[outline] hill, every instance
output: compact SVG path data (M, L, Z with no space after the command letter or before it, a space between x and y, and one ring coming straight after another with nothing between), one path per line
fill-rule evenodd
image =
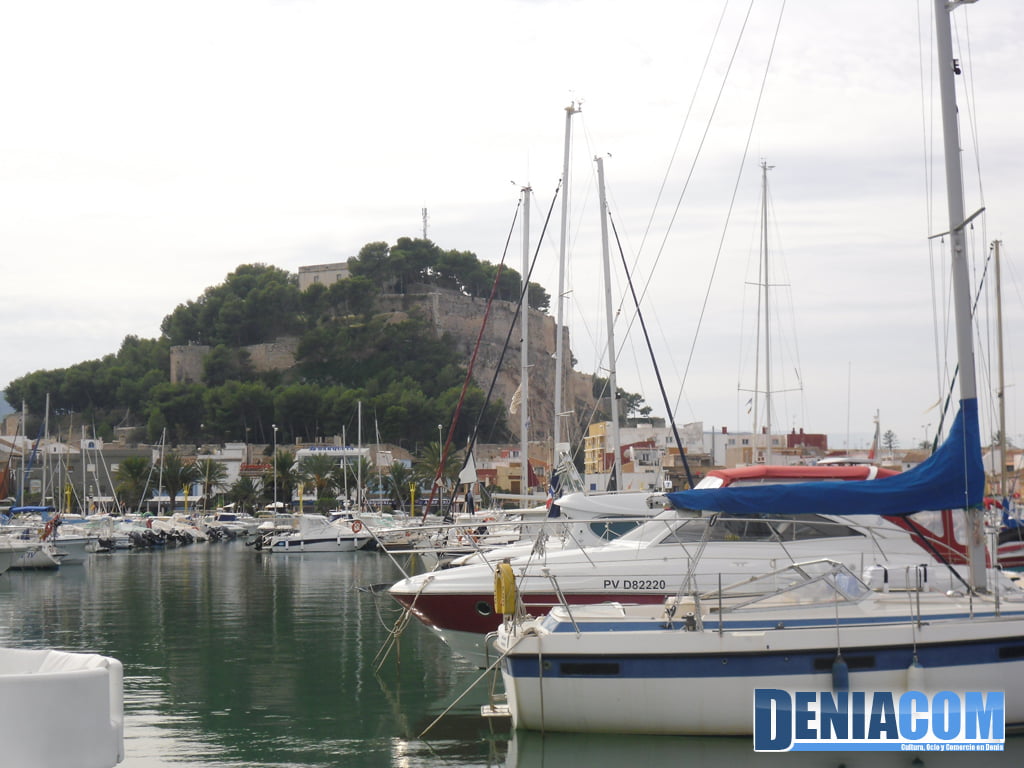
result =
M115 428L128 429L134 441L156 442L166 429L169 442L270 442L275 424L282 443L354 432L357 402L363 405L364 420L383 440L409 446L437 439L437 424L450 424L478 335L487 298L493 289L497 296L481 341L473 379L454 440L463 442L479 419L481 441L499 441L511 438L505 407L519 383L519 333L501 356L510 325L516 321L521 276L513 270L478 261L472 253L442 250L429 241L402 238L396 244L370 243L348 262L348 278L299 290L297 275L263 264L242 265L197 299L178 306L163 320L159 339L125 338L117 353L62 369L33 372L11 382L5 391L9 403L26 402L34 419L41 419L49 394L51 432L88 426L99 436L111 440ZM531 283L531 438L550 438L553 384L554 320L545 314L549 296L541 286ZM565 396L566 407L587 419L593 410L595 381L592 376L570 373ZM495 384L490 403L485 408L485 389Z

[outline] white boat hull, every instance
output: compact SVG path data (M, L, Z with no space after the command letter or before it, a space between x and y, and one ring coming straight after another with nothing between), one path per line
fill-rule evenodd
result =
M56 766L75 766L79 768L107 768L123 761L123 668L118 660L96 654L70 653L53 650L31 650L0 648L0 743L3 754L3 764L20 768L52 768Z
M732 608L726 597L721 614L715 601L682 604L674 613L652 606L597 605L555 609L545 619L505 624L498 632L494 650L505 655L500 666L515 727L549 731L695 735L751 735L754 692L758 689L831 692L845 689L862 692L951 691L1005 692L1005 726L1024 726L1024 602L960 598L934 593L861 593L854 602L820 600L812 604L790 601L793 593L784 589L755 606L745 597ZM844 671L837 677L836 662L841 654Z
M50 570L59 568L63 557L52 544L42 543L40 544L31 544L26 548L15 555L11 568L13 570Z

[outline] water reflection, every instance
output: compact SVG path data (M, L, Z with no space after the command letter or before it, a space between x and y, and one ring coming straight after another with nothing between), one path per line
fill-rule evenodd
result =
M393 600L358 590L360 586L397 580L397 569L386 558L370 553L274 556L258 554L237 544L94 556L86 566L39 574L13 572L0 578L0 640L4 645L90 650L120 658L125 668L127 766L148 768L234 766L325 766L438 765L437 745L417 741L418 734L476 678L476 670L456 657L416 622L412 622L377 675L373 662L398 614ZM439 740L455 742L469 764L488 765L492 747L477 738L482 724L478 715L464 734L448 723ZM471 695L463 711L478 713L481 699Z
M126 768L214 768L260 766L287 768L399 766L403 768L523 768L577 766L619 768L733 765L898 768L964 765L963 754L807 753L760 755L753 753L750 740L509 733L509 720L482 719L479 708L488 698L483 684L452 706L480 672L459 659L417 622L411 622L377 673L374 660L388 637L399 610L390 598L358 589L367 585L394 582L399 571L387 558L371 553L284 555L258 554L237 544L192 547L162 552L94 555L85 567L66 567L56 572L9 572L0 577L0 645L94 651L119 658L125 667ZM1015 739L1004 753L988 753L976 763L994 767L1022 765L1023 743ZM432 727L424 741L419 735L450 705L453 709Z
M505 768L560 768L578 765L590 768L622 768L638 765L648 768L678 768L683 765L709 767L746 765L752 768L941 768L962 767L967 761L994 768L1020 766L1024 753L1024 740L1017 738L1007 740L1007 751L966 756L962 753L905 753L897 751L863 752L815 752L753 753L751 738L643 736L623 736L584 734L560 734L517 731L509 744Z

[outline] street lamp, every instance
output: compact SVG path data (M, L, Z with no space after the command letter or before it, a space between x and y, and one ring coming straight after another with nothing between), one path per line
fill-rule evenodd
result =
M272 424L273 436L273 492L274 510L277 511L277 434L278 428L276 424Z

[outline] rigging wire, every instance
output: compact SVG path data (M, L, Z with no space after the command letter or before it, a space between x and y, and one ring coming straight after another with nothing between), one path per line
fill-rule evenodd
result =
M442 477L448 454L471 378L479 350L482 336L486 326L504 267L505 261L521 205L521 199L517 203L501 260L496 271L475 346L467 370L460 396L451 420L444 446L440 447L438 465L428 502L424 508L423 518L425 519L431 508ZM528 293L528 277L524 282L522 294ZM482 409L474 429L474 434L482 416ZM500 360L494 374L496 379L500 364Z
M659 387L667 413L668 422L671 426L686 476L688 488L695 488L694 481L668 398L653 349L640 306L640 302L631 279L629 277L629 270L613 218L609 214L609 218L616 241L630 291L634 301L636 316L640 323L649 352ZM612 393L613 398L616 393Z
M495 364L493 376L467 443L466 456L461 469L465 469L477 439L486 408L492 397L505 355L513 332L517 325L523 301L528 297L530 279L533 273L544 237L554 211L555 202L557 201L562 181L559 180L548 211L531 263L529 271L523 278L523 286L500 354ZM450 443L458 414L457 410L448 434L445 450ZM506 242L505 253L507 254L508 244L511 240L515 225L515 217ZM497 284L497 277L488 304L493 300ZM481 335L486 324L486 314L481 326ZM444 463L443 459L439 465L439 472ZM432 488L431 503L434 497ZM501 262L504 263L504 254ZM426 507L429 511L430 504Z
M722 255L726 233L733 211L740 181L749 151L757 118L766 87L768 75L778 39L785 8L785 1L782 2L777 21L754 109L736 177L726 217L713 263L711 273L698 317L697 325L686 361L676 401L677 407L682 395L696 348L696 343L703 323L710 299L710 292Z

